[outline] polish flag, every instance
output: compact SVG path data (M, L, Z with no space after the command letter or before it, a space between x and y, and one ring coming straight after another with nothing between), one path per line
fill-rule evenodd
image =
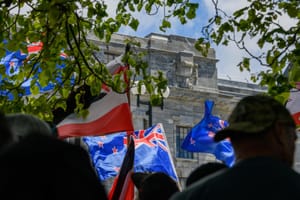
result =
M115 92L109 88L105 91L102 87L102 93L105 93L105 96L95 101L90 105L88 109L89 113L87 117L83 118L73 113L68 116L57 125L58 134L60 138L74 137L87 136L99 135L99 136L108 134L118 132L126 131L131 132L134 130L132 121L132 117L130 109L128 102L127 94L125 93L120 94ZM114 60L107 64L108 69L113 75L116 71L120 72L120 69L125 70L127 69L123 63L117 62Z

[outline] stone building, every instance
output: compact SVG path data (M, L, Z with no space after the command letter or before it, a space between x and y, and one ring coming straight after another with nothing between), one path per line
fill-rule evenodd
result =
M213 114L218 116L222 119L227 119L229 114L237 102L244 96L265 92L265 89L253 84L222 79L218 79L216 66L217 60L214 49L209 49L207 57L202 56L201 53L194 48L195 39L174 35L164 35L151 33L143 38L132 37L125 35L116 34L112 36L111 42L107 44L99 42L96 38L90 37L90 40L94 40L102 49L101 58L105 63L123 53L125 48L124 40L130 38L138 41L141 45L138 50L147 52L146 59L149 66L150 73L155 74L159 69L164 73L168 80L168 86L170 89L170 94L168 98L164 99L164 108L151 106L153 124L162 123L164 127L176 170L182 186L184 186L186 178L192 170L201 164L216 159L213 155L202 153L193 153L185 151L180 148L181 143L190 129L200 121L204 114L204 101L208 99L215 102ZM133 115L135 130L149 128L149 123L148 106L141 104L137 107L136 96L131 94L131 108ZM142 101L147 102L147 96L139 96Z

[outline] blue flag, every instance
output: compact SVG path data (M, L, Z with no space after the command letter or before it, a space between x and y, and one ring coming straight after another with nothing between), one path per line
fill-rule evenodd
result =
M6 53L4 57L0 59L0 65L2 65L5 67L5 71L8 76L10 76L17 75L20 71L21 68L28 57L28 55L24 53L23 54L20 50L16 51L12 51L6 50ZM29 95L31 94L30 90L31 82L34 79L38 79L38 74L41 73L41 69L38 64L34 66L37 67L36 73L31 76L30 78L26 79L24 77L24 81L21 86L24 90L24 95ZM45 92L53 89L55 85L51 82L46 85L46 86L42 87L39 82L36 82L36 84L39 88L41 92ZM8 91L4 90L0 90L0 95L7 96L9 97L7 98L11 100L14 98L12 94ZM65 67L65 64L59 65L57 64L56 66L58 70L60 70ZM62 77L60 77L61 75L56 76L56 80L60 83L62 82ZM64 54L62 53L60 57L61 60L64 60L65 58ZM0 83L4 80L6 80L1 77L0 78Z
M134 172L163 172L167 174L175 180L179 180L178 179L172 160L162 124L157 124L145 130L134 131L135 152L134 165ZM83 140L87 145L94 166L101 180L105 180L109 178L117 175L127 150L127 133L119 133L117 134L112 134L104 136L90 137L84 137Z
M228 122L220 119L219 117L212 115L213 105L214 107L214 102L206 99L205 104L205 112L204 116L200 122L192 128L190 132L188 133L181 146L183 150L184 149L191 152L197 152L210 153L215 155L217 159L222 161L229 166L233 165L235 157L234 156L234 152L232 147L230 141L226 140L219 142L214 142L213 138L216 132L228 126Z

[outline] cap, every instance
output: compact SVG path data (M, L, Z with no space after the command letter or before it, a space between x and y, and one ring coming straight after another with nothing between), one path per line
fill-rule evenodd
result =
M282 121L291 125L292 126L296 126L291 115L287 109L279 102L273 98L269 96L265 95L255 95L253 96L248 96L239 101L229 117L228 122L229 122L229 126L217 132L214 138L215 141L220 141L226 138L234 136L249 134L256 134L264 131L271 127L277 121Z

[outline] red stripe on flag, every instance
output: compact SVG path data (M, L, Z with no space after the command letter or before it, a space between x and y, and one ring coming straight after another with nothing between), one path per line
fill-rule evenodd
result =
M28 53L30 54L35 53L39 53L37 52L41 51L42 47L43 47L43 43L41 42L34 42L36 43L31 43L31 44L27 46Z
M116 188L116 187L118 180L118 176L116 177L115 178L112 185L110 190L108 194L108 200L112 200L112 197Z
M124 103L117 106L114 108L109 112L95 120L90 122L80 123L75 123L65 124L61 126L58 126L58 134L60 138L63 138L75 136L83 136L100 135L104 135L110 133L125 131L131 131L133 130L133 126L131 122L132 121L127 118L131 118L131 114L130 109L128 103Z
M293 118L296 124L299 125L300 125L300 112L296 113L294 113L293 116Z
M135 196L134 193L134 185L133 181L131 177L133 173L133 171L129 171L127 175L125 181L125 182L120 195L119 200L133 200ZM115 192L116 187L118 180L118 175L114 180L114 181L108 195L108 200L112 200L114 192Z
M128 173L126 177L125 181L121 194L119 198L119 200L133 200L134 198L134 185L133 181L131 177L133 173L133 170L129 172Z

